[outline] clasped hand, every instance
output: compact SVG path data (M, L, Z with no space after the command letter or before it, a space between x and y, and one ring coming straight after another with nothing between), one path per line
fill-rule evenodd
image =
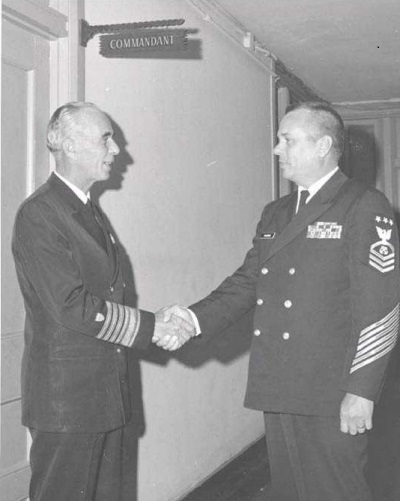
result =
M154 335L152 339L153 343L162 348L169 351L173 351L178 349L189 340L197 334L190 314L187 309L174 304L173 306L165 307L156 312L156 319Z

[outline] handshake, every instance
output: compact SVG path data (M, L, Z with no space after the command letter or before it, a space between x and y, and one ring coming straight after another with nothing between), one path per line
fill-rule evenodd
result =
M177 305L173 305L171 306L165 307L156 312L155 316L156 318L154 334L152 340L156 345L166 350L171 351L177 350L193 337L199 333L196 328L195 317L188 309Z

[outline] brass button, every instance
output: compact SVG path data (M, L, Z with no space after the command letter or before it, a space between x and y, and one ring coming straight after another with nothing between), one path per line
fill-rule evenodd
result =
M258 298L256 302L257 302L257 305L262 305L264 302L262 298Z
M293 267L289 269L289 274L294 275L296 271L294 267Z
M288 332L284 332L282 335L283 339L288 340L290 338L290 334Z
M256 329L255 328L254 333L255 336L259 336L261 333L262 332L258 329Z
M119 348L117 348L116 351L117 353L121 353L121 349Z
M261 269L261 273L264 275L265 275L269 272L268 268L265 268L265 267Z
M109 289L112 294L114 291L114 287L112 286L111 285Z
M290 300L286 300L284 303L284 306L287 308L291 308L292 306L292 302Z

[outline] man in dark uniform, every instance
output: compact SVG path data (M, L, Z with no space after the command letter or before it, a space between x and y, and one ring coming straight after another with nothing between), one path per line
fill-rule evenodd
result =
M135 473L135 456L129 447L127 426L131 420L132 404L130 397L127 358L127 348L146 349L152 340L169 349L190 335L192 328L175 317L174 323L163 323L162 315L124 306L124 283L119 263L117 240L106 218L98 206L91 203L89 191L94 182L108 179L114 157L120 151L113 138L113 130L108 116L91 103L70 103L56 110L49 123L47 134L48 147L55 157L56 170L45 183L21 205L16 217L12 246L18 277L26 308L25 341L22 369L22 421L32 434L30 501L122 501L131 499L132 492L126 492L126 483Z
M173 312L192 322L205 338L220 331L254 307L254 327L245 406L264 411L266 435L271 471L271 500L284 501L371 501L371 496L365 477L367 430L371 429L374 404L378 400L390 354L396 342L399 323L399 289L398 238L391 208L383 193L348 179L337 167L343 149L344 133L343 122L335 110L323 103L303 103L289 111L282 120L278 132L279 141L274 151L278 156L283 175L298 186L298 190L266 206L259 222L253 244L241 267L206 298L187 309L176 306L164 309L166 317Z

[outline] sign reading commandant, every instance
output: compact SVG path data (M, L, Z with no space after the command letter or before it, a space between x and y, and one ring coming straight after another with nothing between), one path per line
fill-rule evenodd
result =
M146 57L173 57L171 53L178 51L186 50L187 46L187 30L179 29L166 29L162 30L154 29L137 29L127 33L112 35L104 35L100 36L100 54L105 57L114 58L123 57L127 58Z

